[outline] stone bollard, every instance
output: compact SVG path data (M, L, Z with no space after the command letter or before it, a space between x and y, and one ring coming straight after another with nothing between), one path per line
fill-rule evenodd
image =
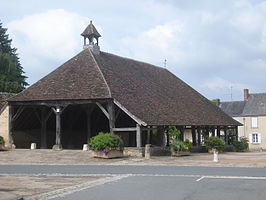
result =
M83 151L88 151L89 147L88 149L88 144L84 144L83 147Z
M150 159L151 148L150 150L151 147L151 144L146 144L145 147L145 159Z
M215 150L213 152L213 162L218 162L219 160L218 156L218 152L219 151Z
M29 149L33 150L36 149L36 143L31 143L31 148Z

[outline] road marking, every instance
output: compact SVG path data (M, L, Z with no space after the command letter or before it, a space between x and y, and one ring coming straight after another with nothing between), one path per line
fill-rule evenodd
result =
M202 177L196 180L198 182L205 178L205 176L202 176Z
M63 197L67 195L71 194L75 192L78 192L82 190L97 186L112 182L114 182L120 180L129 176L130 175L118 175L116 176L110 177L99 179L100 180L91 181L81 184L73 186L71 186L61 189L56 190L51 192L43 193L41 194L22 198L25 200L36 200L36 199L40 200L44 200L51 199L59 197Z

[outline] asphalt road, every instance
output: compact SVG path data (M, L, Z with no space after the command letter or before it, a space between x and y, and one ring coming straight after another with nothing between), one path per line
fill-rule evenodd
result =
M266 168L237 167L216 167L194 166L139 166L129 165L131 166L123 165L118 166L108 165L0 165L0 173L5 174L11 173L12 174L52 174L56 173L63 174L150 174L173 175L196 175L205 176L209 175L214 176L255 176L257 177L262 176L266 176Z
M53 195L48 198L57 200L62 199L98 200L107 199L121 199L134 200L138 199L153 200L161 199L165 200L169 199L184 200L204 200L208 199L223 200L238 200L236 199L247 200L253 199L260 200L266 200L266 168L213 167L193 166L120 166L104 165L105 166L94 165L96 166L74 165L69 166L65 165L44 165L0 165L0 174L52 174L56 173L63 174L112 174L112 176L107 182L99 183L96 186L92 185L82 190L67 194L65 192Z

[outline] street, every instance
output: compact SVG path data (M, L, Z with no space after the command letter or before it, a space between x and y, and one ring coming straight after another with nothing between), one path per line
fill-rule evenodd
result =
M236 167L220 167L186 166L133 166L119 165L121 166L105 165L2 165L0 168L0 174L56 174L75 175L79 176L84 175L95 175L110 176L99 181L78 187L70 187L64 190L60 190L56 192L48 193L44 196L40 196L40 198L55 199L122 199L149 199L153 200L160 199L194 199L198 200L209 199L251 199L264 200L266 193L266 168Z

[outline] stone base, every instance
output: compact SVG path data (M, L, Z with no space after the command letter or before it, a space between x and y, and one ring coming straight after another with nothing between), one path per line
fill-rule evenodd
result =
M189 156L190 154L190 152L188 151L180 151L178 152L172 152L172 156L178 157L183 156Z
M62 145L53 145L52 149L56 151L58 151L62 150Z
M116 150L112 150L107 153L107 154L102 151L91 151L93 157L99 158L103 158L107 159L112 158L119 158L123 157L123 152Z

